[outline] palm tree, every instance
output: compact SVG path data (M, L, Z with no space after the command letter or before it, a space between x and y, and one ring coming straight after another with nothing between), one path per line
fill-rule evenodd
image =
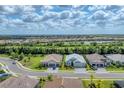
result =
M93 81L94 77L91 73L90 78L90 82L89 87L91 88L95 88L96 87L94 82Z
M102 80L98 80L97 83L97 88L101 88L102 82Z

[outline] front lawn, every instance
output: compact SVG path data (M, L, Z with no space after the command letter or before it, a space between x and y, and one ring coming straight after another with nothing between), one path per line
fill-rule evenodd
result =
M98 81L100 80L93 80L93 81L95 84L96 88L113 88L114 87L113 84L114 80L107 80L101 79L103 80ZM90 80L82 80L83 86L85 88L89 88ZM100 85L99 86L101 87L98 87L98 84L100 81Z
M21 62L22 65L28 68L36 70L42 70L46 68L42 68L41 63L42 59L43 61L44 56L39 56L41 55L33 56L33 54L30 58L28 57L24 57L22 61Z
M9 57L9 55L5 54L0 54L0 57Z
M117 67L119 68L115 67L106 67L107 72L108 71L112 71L115 72L113 71L118 72L124 72L124 67Z

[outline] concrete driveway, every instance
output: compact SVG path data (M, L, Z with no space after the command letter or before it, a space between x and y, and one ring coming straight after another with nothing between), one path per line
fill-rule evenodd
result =
M87 73L86 70L86 68L75 68L74 71L74 73Z
M108 71L104 68L99 68L94 72L97 73L108 73Z
M58 68L54 69L52 68L48 68L47 71L49 73L57 73L59 69Z

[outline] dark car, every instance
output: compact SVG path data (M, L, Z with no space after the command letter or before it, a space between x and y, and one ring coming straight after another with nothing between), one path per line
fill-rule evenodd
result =
M12 64L16 64L16 62L12 62Z

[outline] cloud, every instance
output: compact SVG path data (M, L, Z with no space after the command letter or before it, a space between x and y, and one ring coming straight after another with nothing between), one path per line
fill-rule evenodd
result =
M89 19L94 20L104 20L109 18L110 16L110 14L101 10L94 12L89 18Z
M90 11L96 11L100 10L109 11L115 11L120 9L122 9L120 8L124 6L112 5L96 5L94 6L89 6L88 9Z
M58 13L54 12L49 12L45 13L42 17L41 21L47 21L51 19L54 20L58 18Z
M62 19L66 19L70 17L70 12L68 11L63 11L60 15L60 17L61 21Z
M77 29L74 31L85 30L85 32L87 28L92 30L92 28L96 29L100 28L104 29L109 28L109 29L113 27L120 26L122 27L124 24L124 6L108 5L92 6L72 5L68 5L52 6L48 5L44 6L41 5L37 6L29 6L27 5L15 6L9 5L11 6L0 6L0 28L2 29L7 28L5 29L11 28L11 30L14 29L20 28L20 31L22 28L23 32L25 30L35 30L39 31L42 30L49 31L54 30L59 31L63 30L70 31L68 30Z
M53 6L49 5L43 5L45 6L41 6L41 13L44 13L53 9Z
M26 13L26 14L22 16L22 20L25 22L38 22L43 18L41 16L36 13Z
M23 13L21 14L29 12L34 12L35 10L36 9L31 6L21 6L23 5L19 6L15 6L9 5L7 6L0 6L0 14L7 15L15 14L19 14Z
M0 14L12 14L16 12L15 9L15 7L13 6L0 6Z

